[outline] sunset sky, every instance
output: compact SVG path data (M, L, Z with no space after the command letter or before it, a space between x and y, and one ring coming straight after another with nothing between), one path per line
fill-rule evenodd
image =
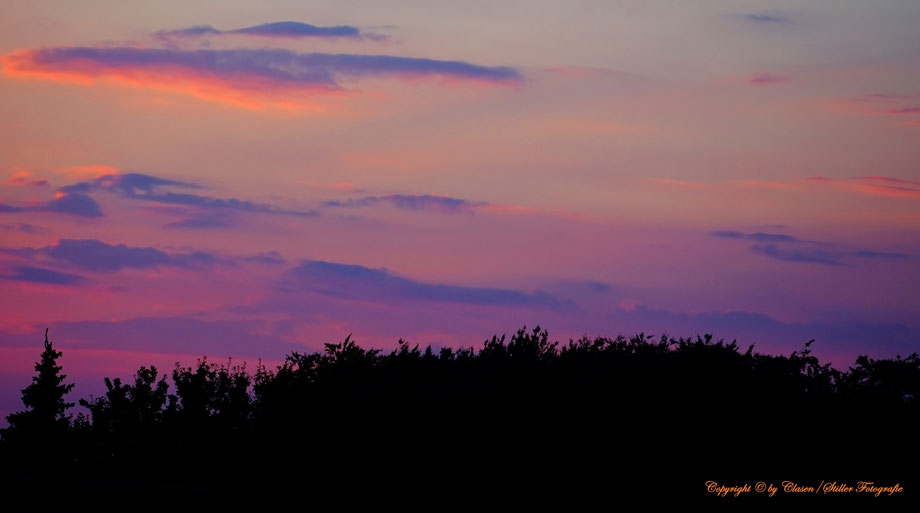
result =
M103 391L102 376L128 377L141 365L193 364L198 355L217 361L278 362L290 351L315 351L350 334L364 347L393 348L399 338L424 345L468 347L492 336L539 324L555 339L647 333L686 336L709 333L767 353L792 353L813 338L815 354L844 370L859 353L884 358L920 350L920 3L913 1L567 1L166 1L7 2L0 24L0 415L20 409L20 390L29 384L47 326L74 389L71 400Z

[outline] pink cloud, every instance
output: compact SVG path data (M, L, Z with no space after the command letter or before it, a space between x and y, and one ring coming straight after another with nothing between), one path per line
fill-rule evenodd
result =
M30 173L26 171L17 171L3 184L7 185L41 187L48 187L50 184L47 179L39 178L34 179Z

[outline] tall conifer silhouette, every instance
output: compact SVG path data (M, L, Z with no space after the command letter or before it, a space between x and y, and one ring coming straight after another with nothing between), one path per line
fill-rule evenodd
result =
M61 374L62 367L56 363L62 353L55 350L48 338L48 332L46 328L44 348L39 361L34 365L37 375L32 378L33 382L22 390L22 400L27 410L7 415L9 427L2 432L3 438L10 442L17 441L26 442L22 445L32 445L40 443L47 448L48 443L59 439L66 434L71 423L70 416L65 414L66 410L75 405L65 401L64 396L73 388L75 384L63 384L66 375Z

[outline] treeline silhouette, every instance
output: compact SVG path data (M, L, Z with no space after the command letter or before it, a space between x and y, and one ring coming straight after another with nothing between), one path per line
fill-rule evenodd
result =
M247 496L244 490L283 494L308 486L337 486L364 482L363 494L385 483L406 483L451 495L484 490L538 494L592 494L705 497L704 481L871 480L910 487L916 480L920 410L920 359L917 355L877 360L861 355L846 372L821 363L811 352L811 342L790 355L765 355L707 336L690 339L646 336L582 339L564 344L551 341L540 327L486 340L481 349L421 348L400 341L396 350L364 349L348 338L315 353L291 352L276 369L199 360L192 366L176 365L168 377L155 367L141 367L130 382L105 378L106 394L79 401L87 413L66 414L65 394L71 390L55 361L61 354L47 340L32 384L23 391L24 411L8 416L9 427L1 431L2 478L10 490L33 490L53 481L67 500L105 497L117 501L144 494L147 506L205 504L219 496L225 501L265 501L269 495Z

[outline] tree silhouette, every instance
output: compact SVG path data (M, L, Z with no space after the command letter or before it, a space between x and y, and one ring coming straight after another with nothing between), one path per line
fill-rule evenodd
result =
M27 456L26 463L38 467L53 460L62 458L64 454L59 450L70 432L71 417L64 412L75 404L65 402L64 396L73 388L74 384L63 384L66 375L60 374L62 367L57 364L57 360L63 353L54 350L46 328L44 347L40 361L35 364L37 375L32 378L33 382L22 391L22 400L27 409L6 416L10 426L1 432L4 445L13 446L13 456Z

